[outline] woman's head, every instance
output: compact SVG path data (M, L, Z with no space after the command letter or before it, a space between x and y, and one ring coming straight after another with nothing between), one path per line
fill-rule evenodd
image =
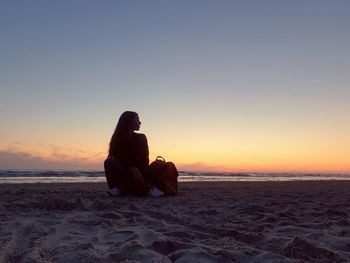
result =
M137 113L132 111L125 111L120 117L118 122L116 130L121 133L128 133L137 130L139 130L141 122L139 121L139 117Z
M120 117L117 125L111 139L109 146L109 156L113 156L117 155L118 151L122 150L125 145L127 144L128 138L133 132L134 131L139 130L141 122L139 121L139 117L137 113L132 111L125 111Z

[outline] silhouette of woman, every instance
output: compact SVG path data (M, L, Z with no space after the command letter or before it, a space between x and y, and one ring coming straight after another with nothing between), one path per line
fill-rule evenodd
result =
M146 135L139 133L134 133L140 129L141 122L140 122L138 114L136 112L126 111L120 116L118 123L112 136L109 145L108 158L104 161L104 166L107 182L109 188L107 192L114 196L125 194L143 195L147 194L151 196L162 196L164 193L151 185L145 180L144 175L146 173L149 163L149 150Z

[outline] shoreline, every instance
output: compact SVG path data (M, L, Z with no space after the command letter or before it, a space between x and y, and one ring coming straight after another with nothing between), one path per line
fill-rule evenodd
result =
M48 183L26 184L0 184L0 262L15 262L28 260L38 262L215 262L350 262L350 252L350 181L326 181L242 182L179 182L179 195L156 198L131 196L111 197L105 192L107 183Z
M213 178L209 179L198 178L194 179L186 179L186 180L179 178L178 184L195 183L201 183L218 184L245 183L247 182L252 183L273 183L304 182L350 182L350 176L349 179L339 178L316 178L308 179L310 178L297 179L291 178L293 179L257 179L240 179L236 180L231 178L231 179ZM78 178L74 178L75 180L71 180L67 181L61 180L65 177L61 177L59 182L57 179L47 178L42 179L42 177L37 178L33 179L29 177L25 177L25 182L16 179L8 178L0 178L0 186L4 185L23 186L27 185L46 184L51 184L55 185L66 184L68 185L73 184L83 184L81 185L89 184L93 184L97 185L101 184L105 184L106 180L105 178L99 178L99 180L92 180L88 178L87 180L76 180Z
M215 188L222 187L234 187L252 185L260 186L286 186L296 184L317 185L321 185L326 184L328 187L338 185L350 185L350 180L336 180L330 179L328 180L302 180L280 181L182 181L178 182L179 189L181 186L200 187L204 187L211 186ZM103 190L107 189L107 182L39 182L37 183L0 183L0 192L4 188L13 188L34 188L38 187L47 188L53 188L57 187L59 188L66 187L71 188L71 187L75 188L79 185L82 189L85 188L98 190L99 189Z

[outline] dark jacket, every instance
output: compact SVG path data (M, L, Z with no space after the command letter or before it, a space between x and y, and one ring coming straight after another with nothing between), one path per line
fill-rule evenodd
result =
M146 135L138 133L133 133L128 139L128 140L121 149L119 149L117 154L113 157L120 161L126 168L135 167L139 169L143 175L149 164L149 152L147 140Z

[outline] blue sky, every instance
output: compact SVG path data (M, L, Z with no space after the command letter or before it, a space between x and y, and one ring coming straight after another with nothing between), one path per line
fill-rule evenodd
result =
M1 131L0 150L5 154L27 154L31 157L56 162L63 166L65 161L95 159L93 164L86 162L82 166L99 168L110 137L120 113L129 109L139 112L143 124L142 129L148 136L152 155L163 153L184 167L241 169L276 170L280 169L299 170L318 170L317 164L329 159L328 170L350 171L345 161L350 156L346 137L350 130L350 110L348 105L350 76L350 20L349 15L350 5L348 1L100 1L2 1L0 11L0 111ZM272 165L279 162L286 164L282 167ZM323 151L329 153L313 158ZM282 160L277 157L282 155L288 156Z

